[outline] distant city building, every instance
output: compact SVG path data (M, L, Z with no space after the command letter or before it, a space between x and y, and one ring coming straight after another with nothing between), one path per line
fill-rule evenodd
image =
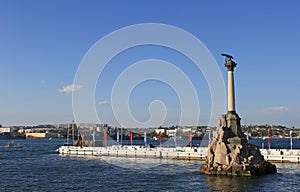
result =
M55 137L59 137L60 135L56 133L46 132L44 133L28 133L24 134L27 136L25 137L38 138L48 138Z
M11 128L7 127L0 127L0 133L6 133L11 132Z

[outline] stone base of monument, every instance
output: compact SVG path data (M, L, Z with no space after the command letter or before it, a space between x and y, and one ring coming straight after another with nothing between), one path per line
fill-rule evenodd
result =
M241 131L233 131L236 130L241 130L239 120L240 122L240 118L235 114L226 114L219 117L218 128L213 134L213 138L208 147L208 151L206 157L206 163L201 166L199 170L201 174L216 175L246 176L264 175L262 174L276 173L277 171L276 166L264 160L264 158L261 154L259 148L256 146L248 143L245 137ZM232 124L233 115L236 115L237 123Z

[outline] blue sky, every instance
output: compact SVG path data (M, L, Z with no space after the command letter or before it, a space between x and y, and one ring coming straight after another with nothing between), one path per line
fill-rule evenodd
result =
M300 67L299 63L300 37L299 14L300 1L251 1L247 2L235 1L224 2L220 1L62 1L0 0L0 67L1 71L0 80L0 125L31 125L49 123L64 123L73 121L72 102L72 93L68 91L68 86L73 84L76 71L82 59L91 46L106 35L121 28L131 25L145 23L161 23L171 25L183 29L192 34L205 44L215 58L226 81L227 76L224 61L220 54L224 52L233 54L238 65L235 71L236 89L236 107L243 124L280 124L288 126L300 127L300 92L298 88ZM95 104L101 121L108 124L117 125L112 113L110 95L113 84L118 75L131 64L139 60L152 58L170 61L187 74L197 88L201 110L200 122L206 124L210 111L210 98L208 86L200 72L185 58L171 51L157 47L150 47L145 46L118 55L105 69L103 75L99 78L95 94ZM162 100L169 111L165 125L176 124L179 113L178 97L169 86L155 81L147 81L136 87L130 98L130 108L134 116L141 121L149 119L148 104L154 100ZM78 85L78 92L85 88Z

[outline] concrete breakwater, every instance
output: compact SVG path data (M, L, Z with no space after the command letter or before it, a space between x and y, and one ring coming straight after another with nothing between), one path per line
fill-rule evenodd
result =
M59 154L66 155L70 155L105 156L120 157L153 158L173 159L184 160L205 160L206 155L207 151L207 147L179 147L169 148L165 147L145 148L142 146L119 146L115 146L99 147L91 147L69 146L61 146L58 150ZM272 162L291 163L300 163L300 150L298 149L288 150L290 149L260 149L261 153L264 157L266 161Z
M283 163L300 163L300 150L298 149L260 149L261 153L264 157L266 161L272 162Z
M194 148L188 147L164 148L166 147L146 148L138 146L118 146L96 147L90 147L68 146L61 146L58 150L59 154L66 155L83 155L102 156L125 157L149 158L177 159L182 160L205 160L205 155L207 151L207 147L198 147Z

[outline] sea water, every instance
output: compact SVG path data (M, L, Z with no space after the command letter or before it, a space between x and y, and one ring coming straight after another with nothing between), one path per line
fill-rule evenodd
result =
M236 177L214 176L200 175L198 169L204 161L193 161L152 159L105 157L65 156L57 154L56 149L66 141L62 139L28 139L24 140L15 140L14 142L24 145L22 148L0 148L0 191L300 191L300 164L280 163L276 165L279 173L261 176L251 177ZM289 139L272 140L272 142L282 143L278 146L289 146ZM264 140L254 140L250 141L259 145ZM0 140L0 146L7 144L8 140ZM295 138L293 146L299 146L299 140Z

